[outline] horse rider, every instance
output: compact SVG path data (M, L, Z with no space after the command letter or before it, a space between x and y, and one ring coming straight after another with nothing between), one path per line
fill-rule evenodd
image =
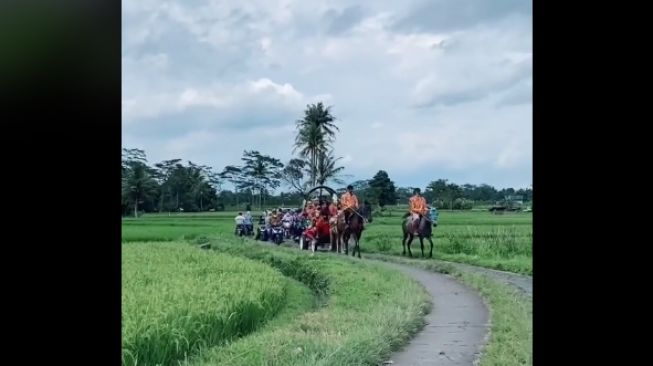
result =
M415 188L413 192L413 196L409 200L409 207L411 218L411 225L413 234L416 234L417 232L420 220L427 212L427 204L425 198L419 193L421 192L420 188Z
M340 202L345 215L345 221L348 226L351 216L355 214L354 211L358 209L359 205L357 196L354 194L352 185L347 185L347 192L343 193L340 199Z

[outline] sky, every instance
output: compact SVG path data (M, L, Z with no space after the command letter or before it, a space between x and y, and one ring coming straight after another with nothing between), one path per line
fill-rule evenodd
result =
M123 0L122 69L122 147L145 149L150 163L176 158L212 166L217 172L227 165L239 165L244 150L256 150L286 162L291 159L297 121L308 104L320 102L330 106L339 128L333 148L347 174L346 182L371 178L378 170L385 170L398 187L424 187L431 181L442 178L460 184L490 184L498 188L529 188L532 181L532 2L527 0L375 0L363 1L341 0L322 1L278 0L232 1L206 0Z

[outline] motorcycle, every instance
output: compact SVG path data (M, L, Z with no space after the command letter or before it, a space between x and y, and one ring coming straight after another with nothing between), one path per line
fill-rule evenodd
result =
M279 245L283 242L284 238L284 228L281 226L276 226L271 228L270 233L271 231L271 238L274 243L278 245Z
M249 236L255 235L254 234L253 224L249 223L247 223L243 225L244 227L244 235Z
M237 225L236 226L234 233L237 236L243 236L245 234L245 230L244 225L239 225L241 224Z
M294 222L293 229L293 240L297 243L299 243L301 235L308 226L308 221L304 220L297 220Z
M292 237L293 231L293 225L292 221L291 221L285 220L287 221L283 221L284 237L285 239L289 239Z

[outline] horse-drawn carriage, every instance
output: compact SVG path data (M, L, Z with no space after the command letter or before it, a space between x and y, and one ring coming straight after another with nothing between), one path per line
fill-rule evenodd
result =
M310 250L314 251L320 247L324 248L328 245L330 249L335 250L332 242L330 222L329 224L329 235L324 235L327 233L317 231L312 239L308 234L306 229L312 226L313 217L304 217L303 231L299 238L298 246L302 250ZM304 194L304 199L301 206L302 212L306 213L311 205L318 211L320 202L337 202L337 192L331 188L326 186L318 186L311 189Z
M367 220L371 212L370 208L364 206L359 210L352 214L353 219L346 226L344 214L340 212L336 215L327 215L327 222L322 219L322 222L318 219L312 230L304 230L298 241L300 250L310 250L314 252L319 248L328 249L335 252L341 252L341 247L344 246L344 253L347 254L350 243L353 247L352 256L357 251L360 258L360 250L358 245L362 229L362 225L363 221ZM318 186L309 190L305 195L302 205L303 212L308 212L307 208L312 205L315 207L322 203L326 203L326 207L317 208L318 211L331 211L327 208L331 202L336 204L338 200L337 192L332 188L325 186ZM312 218L307 218L304 227L308 227L313 225Z

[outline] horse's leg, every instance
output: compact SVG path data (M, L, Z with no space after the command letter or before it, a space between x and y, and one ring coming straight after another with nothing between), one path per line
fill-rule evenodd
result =
M406 256L406 240L408 236L407 232L405 230L403 233L402 246L403 248L402 255Z
M430 235L428 238L430 245L430 249L429 258L432 258L433 249L434 245L431 237Z
M356 246L358 254L358 258L360 259L361 258L360 243L360 234L356 236Z
M352 250L352 257L354 257L356 252L356 250L355 239L354 240L354 244ZM352 235L351 233L348 239L348 241L353 240L351 239L356 237L354 236L356 235L352 233Z
M419 238L421 250L422 258L424 257L424 247L423 238L420 234Z
M336 232L335 237L334 237L336 249L336 253L340 253L341 248L340 239L340 233L338 232Z
M407 244L406 244L408 249L409 257L412 257L411 244L414 238L414 235L412 233L408 233L409 237Z

